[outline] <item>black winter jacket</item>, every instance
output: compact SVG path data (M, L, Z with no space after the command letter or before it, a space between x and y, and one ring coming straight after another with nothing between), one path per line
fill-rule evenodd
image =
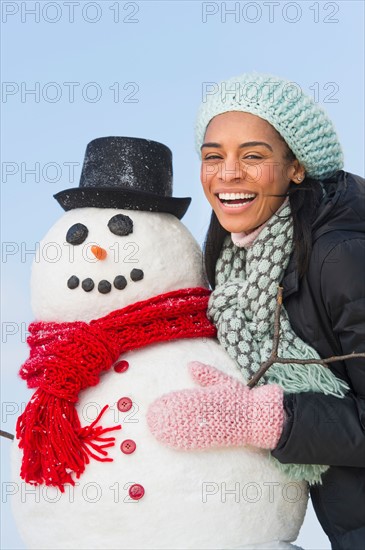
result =
M294 259L290 261L282 283L284 288L284 304L295 332L306 342L315 348L322 358L356 352L365 352L365 181L360 177L341 171L325 183L326 197L322 200L313 227L313 246L308 273L299 281ZM339 550L363 550L365 546L365 359L352 359L329 364L331 370L349 384L351 390L344 399L314 393L305 393L285 396L284 404L288 419L277 447L272 453L281 463L328 464L331 468L322 476L323 484L312 486L310 492L316 514L334 549Z

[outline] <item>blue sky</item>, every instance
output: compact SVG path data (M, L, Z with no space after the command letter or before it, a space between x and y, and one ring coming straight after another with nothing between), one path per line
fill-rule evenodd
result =
M30 395L16 375L20 365L27 355L25 328L32 319L29 289L30 269L35 245L63 212L51 195L65 188L77 186L86 144L96 137L115 135L143 137L167 143L174 155L174 195L194 197L184 222L201 244L209 220L209 210L199 184L199 161L194 149L194 120L204 86L252 70L276 74L296 82L326 109L336 125L344 151L346 170L364 175L364 53L363 35L364 5L362 1L313 2L211 2L189 1L79 2L2 2L2 100L1 152L2 156L1 211L3 253L2 260L2 395L3 409L2 428L14 432L16 411ZM310 511L298 541L306 548L329 548L328 542ZM2 547L8 549L23 548L10 514L8 498L3 511ZM9 479L9 441L2 441L3 486Z

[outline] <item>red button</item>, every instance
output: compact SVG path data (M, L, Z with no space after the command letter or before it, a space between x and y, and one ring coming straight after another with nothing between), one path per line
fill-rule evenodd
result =
M143 487L139 484L133 484L129 489L129 495L133 500L137 500L141 499L144 495L145 491Z
M120 447L122 452L126 454L130 454L134 452L136 448L136 444L133 440L129 439L127 439L122 442Z
M133 404L131 399L128 397L123 397L119 399L117 405L118 410L122 412L126 412L130 410L131 409Z
M121 360L114 365L114 368L115 372L120 373L125 372L129 367L129 363L125 360Z

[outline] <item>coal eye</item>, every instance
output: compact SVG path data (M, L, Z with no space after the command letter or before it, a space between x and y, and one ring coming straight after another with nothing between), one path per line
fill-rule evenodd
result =
M121 214L117 214L110 219L108 223L108 227L113 234L120 236L126 236L133 232L133 221L128 216Z
M72 225L69 229L66 236L66 241L71 244L76 245L78 245L84 242L88 235L88 230L86 226L80 223L75 223L77 224Z

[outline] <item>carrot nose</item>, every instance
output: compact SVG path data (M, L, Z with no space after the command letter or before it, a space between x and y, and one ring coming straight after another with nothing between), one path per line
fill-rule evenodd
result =
M106 250L97 245L93 245L92 247L91 245L91 250L95 257L99 260L103 260L107 257L107 253Z

